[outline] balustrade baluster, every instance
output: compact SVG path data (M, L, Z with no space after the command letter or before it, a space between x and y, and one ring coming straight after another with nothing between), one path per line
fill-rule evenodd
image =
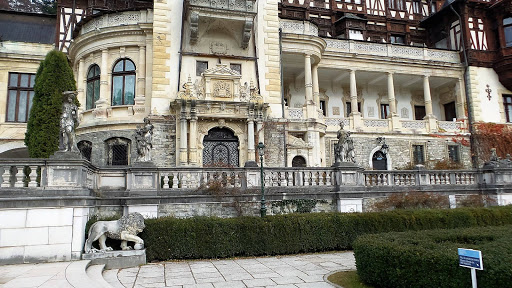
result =
M4 171L2 175L2 180L1 187L11 187L10 179L11 173L11 167L9 166L5 166L3 167Z
M179 187L178 180L178 173L176 172L172 172L172 187L170 188L177 188Z
M325 177L326 177L325 182L326 180L325 184L331 186L335 185L330 181L332 181L331 174L332 173L334 172L328 171L327 170Z
M14 187L24 187L24 181L23 181L25 176L24 173L24 168L23 166L19 166L15 169L17 169L16 177L16 181Z
M163 173L163 187L161 188L168 189L170 188L169 182L170 184L171 179L169 175L169 173Z
M30 170L29 179L28 187L36 187L38 186L37 179L37 166L29 166Z
M286 176L286 172L279 172L280 180L280 186L287 186Z
M310 186L310 178L309 173L311 172L307 171L304 171L304 186Z
M294 180L293 173L295 172L286 172L287 187L288 186L293 186L294 182L293 184L293 178Z

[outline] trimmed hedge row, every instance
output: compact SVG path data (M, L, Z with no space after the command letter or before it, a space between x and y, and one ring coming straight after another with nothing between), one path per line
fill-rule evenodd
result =
M386 233L360 236L354 243L354 251L358 273L361 279L368 284L383 288L436 287L442 288L471 287L470 269L459 266L457 247L482 250L483 264L484 270L477 272L478 287L498 288L512 287L512 271L511 267L512 259L512 225L495 227L476 227L460 229Z
M178 219L169 217L145 220L146 228L139 236L144 239L148 261L177 259L218 258L241 256L293 254L297 253L352 249L352 243L357 237L365 234L401 231L512 224L512 206L487 208L465 208L457 209L397 211L373 213L320 213L268 216L262 219L258 217L217 218L197 217L185 219Z

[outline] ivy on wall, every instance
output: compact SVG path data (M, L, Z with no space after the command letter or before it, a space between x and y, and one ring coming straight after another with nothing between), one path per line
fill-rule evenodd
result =
M307 199L285 199L287 200L276 201L272 202L272 210L274 214L297 213L310 213L314 207L315 208L317 204L321 203L322 204L328 204L327 200Z

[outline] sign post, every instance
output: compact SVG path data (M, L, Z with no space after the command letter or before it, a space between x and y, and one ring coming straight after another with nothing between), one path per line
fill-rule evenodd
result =
M459 266L465 267L467 268L471 268L472 288L477 288L476 269L483 270L483 266L482 257L481 251L477 250L458 248L459 262Z

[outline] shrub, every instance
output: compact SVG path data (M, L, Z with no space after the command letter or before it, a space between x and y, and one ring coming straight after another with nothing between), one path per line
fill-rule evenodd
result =
M358 273L361 279L368 284L380 287L408 287L471 287L471 280L469 268L460 267L458 261L457 248L468 248L482 251L484 270L477 272L478 283L479 287L510 287L512 279L512 271L509 266L512 261L512 244L509 240L512 236L512 226L504 226L500 227L485 227L444 230L435 230L416 232L387 233L375 235L363 235L354 242L354 251Z
M184 219L178 219L169 217L145 220L146 228L140 236L145 242L148 261L159 260L202 258L291 254L309 252L351 249L353 241L360 235L396 231L421 230L441 228L451 228L494 225L512 224L512 206L487 208L469 208L433 210L397 210L388 212L368 213L329 213L295 214L261 217L215 218L199 217Z
M411 192L399 193L394 193L389 196L382 199L377 200L370 208L371 211L384 211L396 209L420 209L427 208L436 209L449 208L449 199L447 195L442 195L438 193L421 192L415 191L409 191Z
M53 50L47 54L45 60L41 62L36 75L34 89L34 97L27 124L27 130L25 136L25 144L27 147L31 158L47 158L58 150L59 141L60 121L62 110L62 106L63 92L76 90L75 82L72 70L64 53Z

